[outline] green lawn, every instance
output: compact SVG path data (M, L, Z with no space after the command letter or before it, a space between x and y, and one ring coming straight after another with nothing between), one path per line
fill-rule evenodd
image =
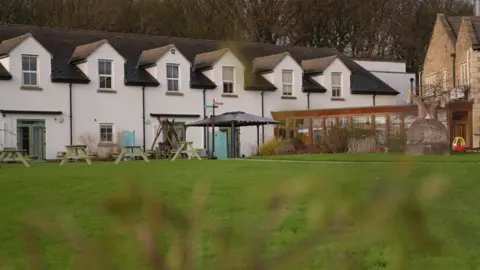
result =
M220 226L245 224L258 228L265 213L262 203L265 195L282 187L288 190L295 187L285 186L283 181L293 180L297 183L340 183L360 199L359 204L366 201L378 183L392 181L412 186L428 177L442 177L449 181L448 192L433 204L425 206L428 219L423 221L438 242L438 250L430 254L414 252L408 256L413 265L406 269L477 269L480 262L478 241L480 228L480 167L477 162L407 163L349 163L343 164L240 161L192 161L171 162L129 162L116 165L109 163L95 163L91 166L80 164L70 164L60 167L56 164L35 164L30 169L17 165L3 165L0 169L0 262L15 269L27 269L26 254L21 235L24 218L34 214L50 219L71 217L88 240L103 242L113 232L121 234L116 225L116 220L106 213L101 206L104 200L121 192L125 181L132 180L141 184L150 195L166 199L182 211L188 209L194 187L198 184L209 184L211 189L206 205L207 220ZM389 253L394 247L388 242L379 242L357 237L344 241L348 236L333 233L326 235L309 251L311 255L307 264L289 269L335 269L330 264L338 260L337 253L358 254L364 261L357 269L381 269L390 264ZM297 240L309 232L306 217L309 199L319 197L320 192L311 189L307 194L297 199L291 215L272 233L269 242L269 252L274 253L292 248ZM74 259L64 241L44 236L42 244L49 269L73 269ZM120 237L111 252L118 252L114 259L117 266L109 269L140 269L135 254L128 252L134 245L128 240ZM316 160L400 160L400 156L388 154L376 155L362 155L300 156L295 159ZM206 232L201 243L201 263L204 269L214 269L208 266L213 258L212 237ZM472 155L450 156L451 161L473 161L478 157ZM447 157L442 157L434 160L450 161ZM348 234L352 234L357 228L353 225ZM61 225L59 221L52 225L53 229Z

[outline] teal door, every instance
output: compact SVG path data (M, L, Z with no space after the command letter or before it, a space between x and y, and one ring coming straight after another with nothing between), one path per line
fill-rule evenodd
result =
M215 153L216 157L220 159L224 159L228 158L228 147L227 136L227 132L223 131L217 131L215 134ZM209 140L208 149L210 153L212 150L211 136L209 136ZM211 135L211 133L208 134Z
M45 160L46 156L45 154L46 146L46 129L44 120L17 120L17 149L21 150L25 150L28 155L35 159L39 161Z
M135 144L135 131L124 131L123 134L123 145L126 146L134 146Z

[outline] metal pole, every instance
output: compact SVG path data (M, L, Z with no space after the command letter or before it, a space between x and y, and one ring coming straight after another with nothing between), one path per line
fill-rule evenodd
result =
M212 149L211 158L214 159L215 159L215 97L212 102Z
M259 140L260 142L259 129L259 125L257 125L257 155L260 155L259 150L260 143Z

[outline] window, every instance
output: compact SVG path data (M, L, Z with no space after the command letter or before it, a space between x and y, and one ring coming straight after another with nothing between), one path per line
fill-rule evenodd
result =
M113 129L113 124L100 124L100 142L103 143L112 143L114 142L113 137L113 133L114 127Z
M112 61L108 60L99 60L99 75L100 89L112 89Z
M177 64L167 64L166 68L167 70L167 91L179 91L179 65Z
M289 70L283 70L282 73L282 86L283 92L282 92L284 96L292 96L293 94L293 71Z
M223 87L223 93L230 94L234 92L234 68L232 67L223 67L222 71Z
M467 66L467 64L466 63L462 63L461 66L461 74L460 81L462 86L467 85L468 83Z
M467 61L466 74L467 72L466 79L467 77L466 84L469 85L470 85L471 82L470 82L471 62L471 56L470 51L467 51L467 58L466 63Z
M22 55L22 80L23 86L38 86L38 68L37 64L38 57L33 55Z
M341 73L332 73L332 79L331 77L332 83L332 97L334 98L338 98L342 96L342 90L341 77Z

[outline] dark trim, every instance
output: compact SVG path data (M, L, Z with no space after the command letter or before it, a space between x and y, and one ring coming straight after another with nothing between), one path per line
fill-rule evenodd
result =
M246 86L245 85L244 90L249 91L270 91L272 92L277 90L277 88L276 87L272 87L264 86L266 87L260 86L253 86L249 85L251 86Z
M142 122L143 140L143 150L146 151L146 115L145 105L146 101L145 96L145 86L146 85L142 86Z
M373 94L372 96L373 102L373 106L376 106L376 94Z
M6 75L4 76L3 74L1 77L0 75L0 80L11 80L12 78L12 76L10 75Z
M140 86L144 87L147 86L156 87L160 85L161 84L157 82L153 82L137 81L125 81L125 85L128 86Z
M90 80L88 79L82 79L64 78L59 78L51 77L51 81L55 83L64 83L81 84L89 84L90 82Z
M351 90L351 94L355 94L362 95L362 94L369 95L374 95L372 94L380 95L395 96L401 94L398 92L383 92L368 90Z
M203 92L203 119L205 119L207 118L206 113L206 106L205 108L206 102L206 90L208 89L203 89L202 94ZM203 127L203 148L206 149L207 149L207 128L205 127Z
M214 89L218 87L215 85L210 85L194 83L190 83L190 88L195 89L209 90L213 90Z
M154 113L150 113L150 116L153 117L166 117L183 118L198 118L202 115L198 114L170 114Z
M310 88L306 88L305 90L305 87L302 91L302 92L307 93L326 93L327 91L326 89L322 88L316 88L318 89Z
M72 83L70 83L69 86L69 119L70 139L70 145L73 145L73 100Z
M20 110L0 110L0 114L4 114L2 115L9 114L21 114L38 115L61 115L64 113L61 111L38 111Z

